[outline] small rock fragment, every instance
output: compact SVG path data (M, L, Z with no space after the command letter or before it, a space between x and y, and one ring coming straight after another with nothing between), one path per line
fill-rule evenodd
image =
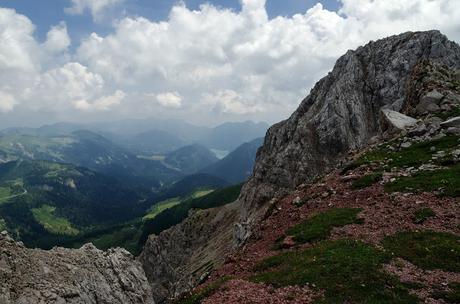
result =
M460 128L460 116L458 116L453 118L452 118L441 123L441 126L445 128L456 127L456 128Z
M296 245L296 243L293 237L292 236L289 236L285 237L282 243L282 248L287 249L291 248Z

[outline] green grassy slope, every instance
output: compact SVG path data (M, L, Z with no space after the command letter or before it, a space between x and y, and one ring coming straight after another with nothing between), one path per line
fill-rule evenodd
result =
M24 241L27 245L47 248L56 245L65 240L66 236L75 236L79 231L84 232L95 228L122 222L141 216L145 211L147 206L143 194L122 184L118 180L81 167L43 161L15 161L0 165L0 187L1 191L0 218L4 219L6 225L16 239Z
M238 197L241 190L242 184L232 186L225 188L216 190L206 195L201 197L188 199L177 205L167 209L158 214L153 219L146 220L142 228L142 234L140 239L140 243L143 244L147 239L150 234L158 234L162 231L167 229L183 221L187 216L191 209L206 209L218 207L235 201Z

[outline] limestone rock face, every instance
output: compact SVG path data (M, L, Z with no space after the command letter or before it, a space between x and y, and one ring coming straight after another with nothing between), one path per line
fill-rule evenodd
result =
M460 66L460 47L437 31L409 32L370 43L353 51L348 52L338 60L333 70L315 85L309 96L305 98L290 118L273 126L268 130L263 147L259 149L252 177L243 188L240 198L243 205L242 222L250 222L254 217L250 216L266 202L284 189L292 189L301 184L307 182L340 164L350 151L362 148L369 144L374 137L382 135L382 126L378 119L381 107L390 108L401 113L406 108L408 87L412 74L418 65L425 61L430 61L457 70ZM414 107L419 103L421 99L416 99ZM432 93L429 97L439 97Z
M103 252L88 244L79 249L68 249L58 248L48 251L24 248L22 244L14 242L7 234L1 234L0 239L0 304L49 304L53 303L60 304L70 303L81 304L154 304L152 292L140 263L135 261L131 254L123 249L116 249Z

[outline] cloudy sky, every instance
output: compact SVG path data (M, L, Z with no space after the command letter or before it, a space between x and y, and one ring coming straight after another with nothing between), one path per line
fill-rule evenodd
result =
M181 0L0 0L0 127L35 125L60 121L89 121L155 117L184 119L193 123L213 125L225 121L255 120L272 123L288 117L315 82L328 72L337 58L348 50L372 40L410 30L439 29L453 40L460 41L460 5L457 0L329 0L320 2L307 0Z

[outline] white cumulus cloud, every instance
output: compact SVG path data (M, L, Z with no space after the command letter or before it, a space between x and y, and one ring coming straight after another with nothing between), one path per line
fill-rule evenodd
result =
M340 0L337 12L328 10L318 3L307 11L291 16L268 17L264 0L241 0L241 11L204 4L194 11L181 2L172 7L167 21L155 21L139 16L126 16L114 22L112 30L105 34L94 32L79 41L72 41L76 51L69 51L70 41L65 23L61 23L51 28L45 42L39 43L34 36L35 25L26 17L8 9L0 9L0 92L7 92L15 102L8 102L9 116L19 107L63 113L76 119L90 113L105 112L99 117L120 117L170 116L214 123L226 120L242 120L249 119L275 121L285 118L292 112L314 83L328 72L337 58L348 50L373 40L407 31L439 29L453 40L460 41L460 8L457 0ZM73 14L80 14L87 10L97 19L123 0L71 0L71 5L66 11Z
M103 15L104 11L112 7L120 4L126 0L70 0L72 5L64 9L66 13L74 15L83 14L87 10L90 12L95 20L99 20Z
M49 70L43 73L37 80L34 87L31 90L31 99L40 101L35 106L39 108L51 108L56 111L68 111L73 108L78 110L87 111L105 111L114 106L119 105L126 95L122 90L118 90L113 93L108 93L105 87L105 81L100 75L91 72L84 66L77 62L70 62L61 67Z
M175 92L165 92L167 93L163 93L156 95L156 99L159 104L164 107L171 108L176 108L176 109L181 107L182 99L182 98L179 93Z
M371 40L409 30L441 29L454 39L460 38L460 9L455 9L455 0L409 0L404 2L392 0L343 0L341 8L338 12L327 10L319 3L305 13L287 17L267 18L264 0L242 0L242 10L238 12L205 4L198 10L190 10L183 3L173 7L167 21L156 22L140 17L125 17L116 24L113 33L103 36L94 33L81 43L76 58L117 86L127 85L141 90L146 87L162 91L165 86L182 92L181 107L203 111L213 99L213 117L225 118L232 114L245 115L255 113L260 117L275 120L289 114L314 83L332 67L333 62L350 48L354 48Z
M20 70L26 70L30 71L35 69L39 63L39 58L36 57L38 50L38 46L33 36L33 34L35 27L27 17L17 14L14 10L1 8L0 13L0 70L11 70L15 69Z
M67 50L71 43L71 41L67 31L67 27L64 21L60 23L60 24L51 28L47 34L47 38L44 44L45 49L53 53L57 53L62 52Z
M109 110L113 106L119 105L126 95L123 91L117 90L113 95L103 96L93 101L89 101L84 99L77 100L74 104L77 109L85 111L105 111Z

